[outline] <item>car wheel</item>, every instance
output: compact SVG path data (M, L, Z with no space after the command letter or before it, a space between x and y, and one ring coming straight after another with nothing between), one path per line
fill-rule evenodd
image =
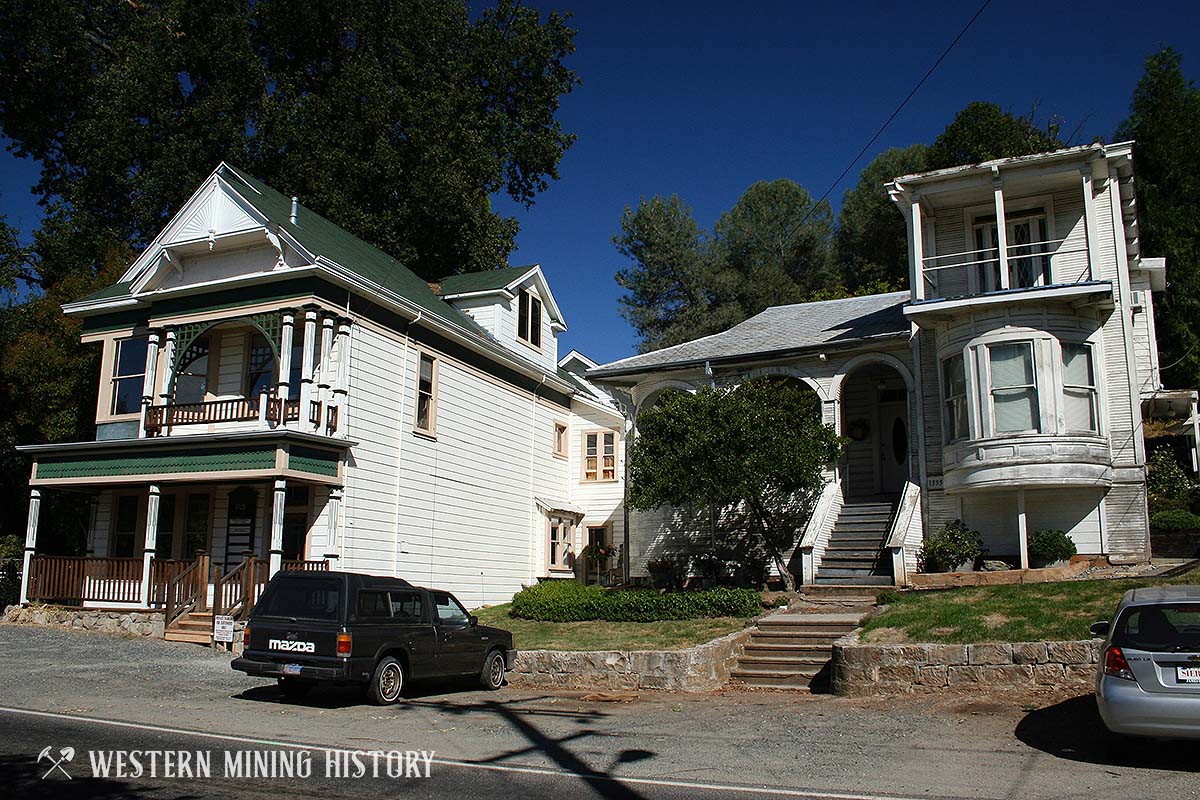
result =
M480 677L480 685L486 690L494 691L500 688L504 683L505 669L505 656L500 650L493 650L485 657Z
M367 698L374 705L388 705L393 704L399 700L404 686L405 676L403 666L393 657L385 657L378 662L367 689Z
M293 678L279 678L279 685L285 698L292 700L297 700L303 698L313 688L313 684L309 682Z

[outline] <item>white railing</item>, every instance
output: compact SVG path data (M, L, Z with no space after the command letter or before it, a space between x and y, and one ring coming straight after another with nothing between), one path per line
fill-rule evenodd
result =
M1067 238L1009 245L1005 249L1007 270L1002 272L997 248L990 248L929 256L922 259L923 299L947 299L973 296L1007 290L1076 284L1091 280L1092 276L1086 243L1066 247Z
M840 512L842 504L841 482L835 479L826 483L805 528L797 548L801 556L802 584L814 584L816 568L823 556L834 524Z
M915 571L917 554L923 539L923 530L920 510L921 500L920 488L910 481L906 483L892 520L885 546L890 553L894 583L898 586L908 585L907 575L910 570Z

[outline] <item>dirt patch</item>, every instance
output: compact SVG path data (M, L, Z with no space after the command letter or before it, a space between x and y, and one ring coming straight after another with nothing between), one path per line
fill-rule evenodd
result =
M993 613L982 616L982 620L989 629L996 629L1012 621L1012 618L1000 613Z
M882 627L871 631L867 634L866 640L874 644L888 644L905 643L911 641L904 629L886 627Z
M938 626L930 629L928 633L937 636L947 637L958 633L959 629L955 627Z

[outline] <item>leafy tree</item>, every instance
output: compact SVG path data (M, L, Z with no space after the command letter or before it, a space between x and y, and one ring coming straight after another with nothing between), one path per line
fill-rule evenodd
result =
M1133 139L1141 251L1144 255L1166 257L1170 290L1154 299L1164 381L1170 385L1194 386L1200 383L1200 176L1195 169L1200 160L1200 89L1183 75L1180 53L1168 48L1147 57L1144 74L1133 91L1130 114L1116 133L1117 139Z
M1040 128L1031 114L1027 116L1017 116L1005 111L997 104L975 101L964 107L947 127L935 140L926 153L926 169L933 170L1003 158L1015 157L1054 150L1064 146L1059 137L1059 125L1052 121L1044 129Z
M796 585L784 556L793 548L823 486L822 468L837 458L840 443L831 426L821 423L819 403L812 391L792 380L781 381L767 378L746 382L737 387L706 388L694 394L669 392L637 418L638 434L629 451L628 492L630 508L645 511L668 505L701 513L713 510L720 539L765 550L790 592Z
M926 170L928 146L917 144L905 148L891 148L881 153L863 170L855 187L845 193L839 218L836 239L837 264L844 284L852 290L879 283L898 289L907 285L909 273L906 224L902 214L887 195L886 184L898 176Z

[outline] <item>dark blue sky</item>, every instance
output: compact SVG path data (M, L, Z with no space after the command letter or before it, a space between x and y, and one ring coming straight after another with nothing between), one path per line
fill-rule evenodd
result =
M699 223L708 227L753 181L785 177L800 182L815 195L824 191L977 9L977 3L627 2L525 0L527 6L573 9L578 51L570 63L584 81L563 103L559 119L579 139L560 164L561 178L527 212L500 198L497 210L516 215L522 226L512 263L541 263L570 326L561 341L603 362L633 353L636 338L618 312L615 272L625 264L611 244L623 208L651 195L676 193L693 206ZM887 147L932 141L958 110L972 100L989 100L1020 114L1036 106L1039 118L1061 117L1064 138L1077 129L1075 144L1099 135L1108 141L1125 114L1145 56L1167 43L1182 52L1187 75L1200 78L1200 2L1017 3L994 0L956 48L831 198L835 206L870 158ZM36 178L36 166L0 155L0 212L27 231L38 219L27 189Z

